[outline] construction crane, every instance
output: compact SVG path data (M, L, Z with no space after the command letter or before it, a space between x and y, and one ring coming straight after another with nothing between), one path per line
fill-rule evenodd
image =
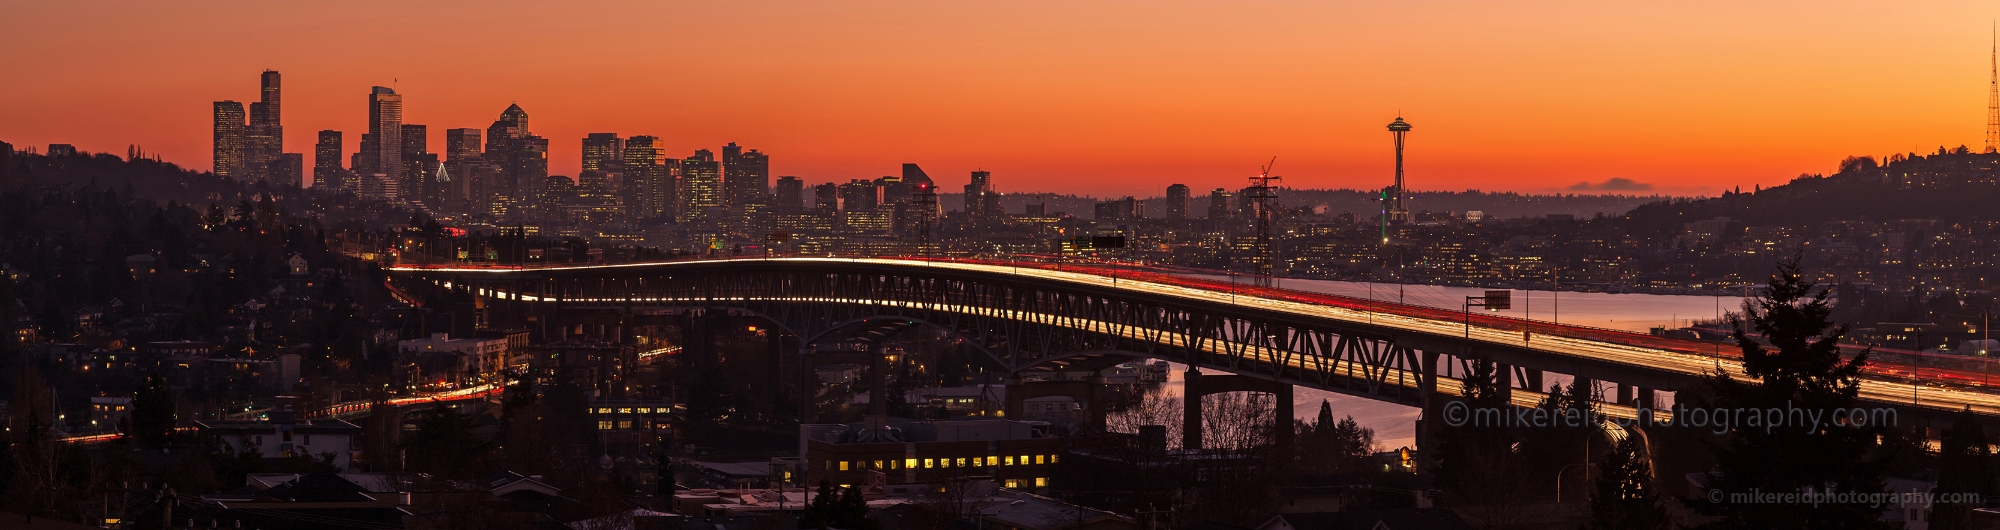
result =
M1282 177L1271 175L1271 170L1275 163L1275 155L1271 161L1262 167L1260 174L1249 178L1249 185L1244 191L1244 197L1252 201L1256 210L1257 231L1254 254L1252 261L1255 266L1254 282L1258 287L1274 287L1276 253L1271 238L1272 215L1271 206L1277 197L1273 182L1281 181Z

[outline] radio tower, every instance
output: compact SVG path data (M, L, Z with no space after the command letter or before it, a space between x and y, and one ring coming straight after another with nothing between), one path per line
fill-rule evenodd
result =
M1410 215L1403 202L1405 195L1403 153L1405 145L1405 135L1413 128L1399 116L1387 128L1392 134L1395 150L1395 181L1393 186L1392 195L1388 198L1390 202L1385 221L1390 224L1402 224L1410 221Z
M1257 217L1257 231L1253 261L1256 268L1254 279L1255 285L1262 287L1273 287L1275 252L1271 240L1271 203L1276 197L1275 188L1270 184L1283 178L1270 175L1270 171L1275 163L1275 157L1264 166L1261 175L1250 177L1248 187L1244 189L1245 198L1254 201Z
M1985 134L1985 153L1993 153L2000 152L2000 27L1996 27L1994 48L1990 59L1992 71L1989 83L1989 100L1988 117Z

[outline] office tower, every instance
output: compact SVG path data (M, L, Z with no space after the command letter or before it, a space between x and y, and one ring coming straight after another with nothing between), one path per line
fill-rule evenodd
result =
M447 130L446 161L451 162L457 162L482 157L481 144L481 130L474 128L457 128Z
M369 132L363 136L362 147L354 171L362 176L373 175L385 175L392 179L399 179L402 174L402 97L389 88L377 86L372 88L369 97Z
M503 171L502 178L489 186L493 192L512 196L517 199L526 198L525 190L539 187L542 179L524 180L515 172L519 165L515 159L523 149L520 144L527 135L528 115L516 103L506 109L486 131L484 159L488 162L499 166Z
M427 125L401 125L401 150L402 158L406 160L429 153L427 138Z
M569 177L560 175L546 176L542 181L544 183L539 198L539 203L546 208L559 207L567 203L570 198L576 196L576 185Z
M269 181L282 186L299 187L303 185L303 153L282 153L269 162L266 174Z
M612 171L615 166L619 165L622 154L622 139L615 133L589 133L582 141L582 171L605 172Z
M548 163L549 141L545 138L531 134L527 134L520 137L513 142L515 149L511 158L512 166L509 170L517 185L525 186L533 184L538 186L548 178Z
M841 211L845 212L864 211L873 211L879 209L878 182L861 179L852 179L849 183L840 186ZM887 179L892 177L883 177Z
M964 210L969 217L977 219L985 215L985 197L990 185L990 173L986 171L972 171L970 177L970 181L963 189L963 196Z
M917 186L924 185L935 187L935 183L931 179L916 163L903 163L900 177L886 177L877 180L877 185L881 188L882 204L895 204L907 202L911 199L913 192Z
M781 211L796 209L801 207L803 198L803 182L796 176L782 176L777 180L774 190L774 206Z
M1230 218L1232 210L1230 206L1230 201L1232 194L1225 188L1215 188L1211 193L1211 201L1208 210L1207 218L1211 220L1222 220Z
M739 146L733 142L723 147L723 192L725 205L769 204L766 196L770 191L769 184L769 161L767 155L753 149L746 152Z
M708 215L707 209L722 207L722 169L711 151L703 149L696 151L694 155L682 161L681 213L682 219L700 219Z
M1187 218L1191 208L1191 189L1185 184L1173 184L1167 188L1166 193L1165 215L1168 220L1182 220Z
M283 133L281 123L281 85L279 72L267 70L262 73L260 84L260 101L251 103L245 132L244 151L244 164L251 179L264 180L268 178L267 169L272 161L278 158L283 148Z
M815 203L814 207L819 215L831 215L839 210L840 194L839 186L834 183L829 182L814 186Z
M1144 210L1143 203L1130 196L1121 199L1096 203L1094 219L1101 220L1135 220L1144 218Z
M342 161L344 146L341 132L333 130L320 130L318 134L318 140L315 146L314 155L313 187L337 188L342 185L340 174L343 170Z
M621 163L624 168L625 183L621 187L624 193L629 218L638 219L672 218L678 204L678 186L674 176L679 162L667 160L662 143L658 137L642 135L623 139Z
M1403 157L1405 142L1405 136L1412 127L1398 116L1387 128L1392 134L1395 150L1395 163L1394 188L1393 194L1389 198L1389 206L1385 222L1394 223L1404 223L1410 220L1409 213L1404 204L1405 191Z
M5 141L0 141L0 186L11 186L13 146Z
M244 162L244 150L246 119L244 108L240 103L233 101L220 101L214 103L213 112L214 129L213 134L213 171L215 175L227 178L245 178Z

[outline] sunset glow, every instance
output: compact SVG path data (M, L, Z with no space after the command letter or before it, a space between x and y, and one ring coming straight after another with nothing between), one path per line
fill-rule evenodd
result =
M24 149L60 142L119 154L131 143L188 167L209 167L211 102L256 100L257 72L273 68L285 74L285 151L310 154L318 129L345 130L350 153L364 130L369 86L394 86L405 98L405 123L428 125L434 147L450 127L485 128L509 103L520 103L552 145L550 173L575 175L584 134L659 135L676 156L734 141L772 155L772 173L816 183L895 174L901 162L918 162L949 191L983 167L1003 190L1148 196L1177 181L1195 187L1238 186L1272 155L1290 187L1377 188L1390 182L1393 160L1385 125L1400 114L1410 124L1410 188L1552 192L1623 177L1637 193L1693 194L1784 182L1801 173L1829 173L1841 158L1980 144L1988 69L1990 5L1967 2L1914 7L1894 2L1690 2L1663 4L1541 1L1297 2L336 2L16 2L0 8L0 47L11 56L0 92L0 138Z

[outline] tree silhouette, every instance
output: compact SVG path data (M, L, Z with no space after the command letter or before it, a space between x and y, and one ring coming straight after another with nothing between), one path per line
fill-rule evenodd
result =
M1652 470L1643 453L1643 445L1637 436L1628 433L1602 459L1590 499L1590 518L1586 527L1591 530L1660 530L1671 526L1669 515L1662 505L1659 493L1653 485Z

